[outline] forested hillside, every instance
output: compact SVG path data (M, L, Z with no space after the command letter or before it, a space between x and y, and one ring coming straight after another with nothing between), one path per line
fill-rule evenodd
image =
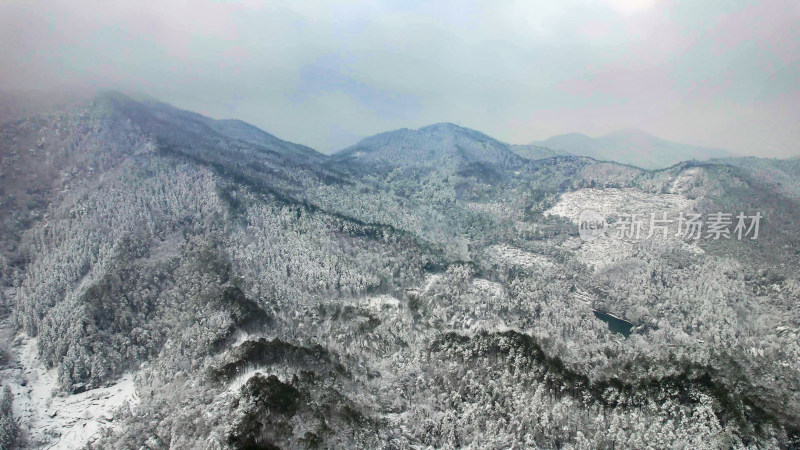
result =
M110 91L83 103L0 125L0 271L6 341L0 383L11 391L0 425L14 445L119 448L796 448L800 443L800 300L797 172L791 163L723 161L681 164L657 172L571 155L523 153L482 133L448 124L382 133L330 157L240 122L214 120L155 101L138 101ZM691 239L669 230L651 239L601 238L589 241L579 236L579 214L592 208L611 223L632 213L649 222L651 214L763 214L758 239L731 238ZM87 411L83 418L55 427L60 414L37 416L37 384L50 378L55 399L74 399L133 381L133 394L108 417ZM610 327L610 315L629 325L629 333ZM91 422L93 433L72 433Z

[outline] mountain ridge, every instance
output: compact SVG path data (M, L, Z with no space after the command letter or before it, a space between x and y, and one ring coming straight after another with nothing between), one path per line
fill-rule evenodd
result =
M644 131L632 128L625 128L595 138L576 132L554 136L543 141L533 141L531 144L559 151L591 157L596 159L629 164L649 170L666 168L683 161L696 160L706 160L714 158L732 157L738 156L728 150L673 142Z
M478 131L446 122L442 122L415 129L402 128L381 133L365 138L355 144L332 155L333 160L343 164L351 164L385 170L396 168L407 169L417 167L440 170L458 171L474 165L482 165L506 167L522 163L523 158L512 151L509 145Z
M31 431L30 446L48 445L95 420L106 428L78 443L93 448L250 448L254 446L374 448L402 445L434 448L581 445L588 448L617 446L736 446L762 441L787 446L799 440L800 394L791 388L798 378L797 255L787 251L800 243L800 204L782 192L793 193L797 162L685 163L656 172L575 155L525 160L508 145L479 132L446 123L379 134L337 160L236 121L216 121L188 111L111 94L72 109L0 125L0 225L0 294L15 327L39 346L21 368L0 368ZM765 217L759 240L683 240L672 234L658 240L630 242L607 235L591 242L581 241L577 219L584 209L646 217L650 213L761 211ZM53 369L47 388L73 400L125 379L135 403L108 418L90 410L71 424L66 410L52 415L48 398L28 388L42 383L25 375ZM604 310L633 324L627 338L595 315ZM609 436L608 430L622 424L624 437ZM30 351L11 342L10 354ZM536 417L547 417L552 426L542 427Z

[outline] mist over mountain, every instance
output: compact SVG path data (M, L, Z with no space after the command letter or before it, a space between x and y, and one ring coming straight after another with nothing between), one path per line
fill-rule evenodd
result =
M796 0L697 1L631 0L405 2L393 1L63 1L0 1L0 450L507 449L590 450L653 449L800 450L800 54L800 3Z
M33 116L38 114L49 113L86 102L92 98L96 93L94 89L81 88L61 89L40 89L8 90L0 88L0 124Z
M624 164L628 164L647 169L663 169L683 161L696 160L700 161L716 158L736 156L727 150L677 143L662 139L642 131L633 129L625 129L601 137L593 138L580 133L571 133L552 137L544 141L534 141L531 145L541 146L555 151L591 157L600 160L612 161Z
M682 162L659 172L533 146L510 146L480 132L448 124L383 132L329 157L236 120L216 120L156 101L106 91L84 101L62 105L0 124L0 289L1 382L10 392L1 416L2 439L14 439L25 447L104 448L371 448L427 447L634 448L792 448L800 442L800 316L798 167L794 161L735 158ZM677 218L698 214L707 222L719 212L733 215L721 238L706 227L697 239L682 233ZM581 212L588 209L609 223L607 232L590 240L581 235ZM763 217L755 240L752 228L737 239L736 214ZM627 217L641 220L641 234L627 236L612 226ZM650 223L666 214L673 222L650 234Z

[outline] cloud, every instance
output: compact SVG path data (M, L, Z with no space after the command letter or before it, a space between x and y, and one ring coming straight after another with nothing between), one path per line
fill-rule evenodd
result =
M657 2L654 0L599 0L599 3L606 5L623 14L629 15L649 10L655 7Z
M800 153L800 131L789 123L798 116L799 6L793 0L683 2L647 0L479 1L406 2L260 1L45 1L0 3L0 82L4 87L25 88L84 83L142 91L174 104L217 117L239 117L282 137L329 152L356 138L393 128L420 126L439 121L458 122L512 142L524 142L574 130L598 135L631 125L668 138L729 148L740 153L783 156Z

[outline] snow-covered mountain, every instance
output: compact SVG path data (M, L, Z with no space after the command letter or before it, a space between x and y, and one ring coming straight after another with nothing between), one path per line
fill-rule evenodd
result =
M0 384L9 389L0 399L0 444L13 438L24 447L97 448L608 448L795 447L800 439L800 318L798 314L800 226L795 163L731 161L687 162L656 172L575 155L517 156L508 145L480 133L450 124L382 133L330 157L236 121L217 121L161 103L110 93L0 125L0 345ZM763 215L758 239L688 239L673 231L630 240L610 232L589 241L580 237L581 213L612 224L626 215L649 225L650 217L742 212Z
M420 167L449 168L454 170L463 169L474 164L505 167L521 163L521 158L513 152L508 145L477 131L462 127L449 123L439 123L415 130L403 129L382 133L362 140L356 144L341 151L334 155L335 160L351 165L357 165L375 168L397 168Z
M572 133L555 136L543 141L536 141L531 144L562 152L591 157L600 160L612 161L624 164L628 164L647 169L662 169L684 161L696 160L700 161L716 158L721 158L735 156L727 150L678 143L659 138L643 131L632 129L624 129L601 137L593 138L580 133Z

